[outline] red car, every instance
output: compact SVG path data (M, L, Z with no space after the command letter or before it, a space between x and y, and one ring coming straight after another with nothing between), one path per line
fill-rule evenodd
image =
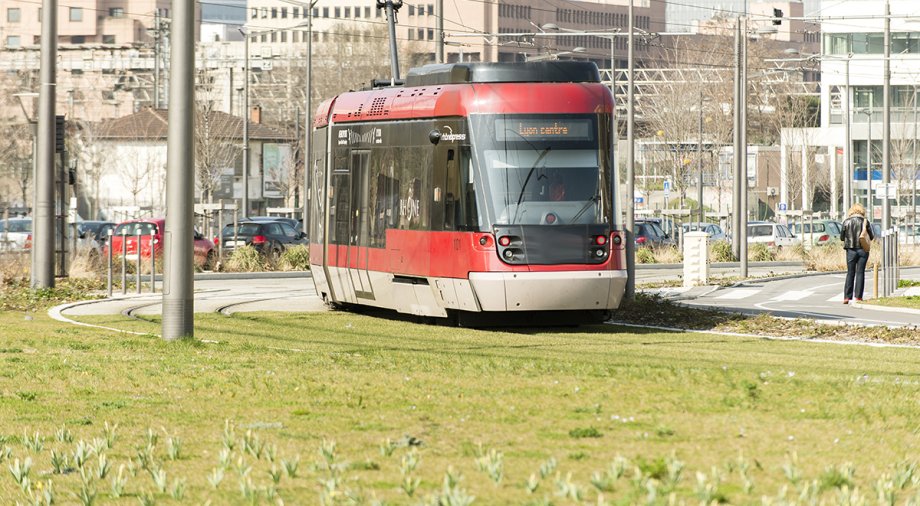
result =
M119 256L123 249L122 241L126 239L126 254L129 258L138 256L138 242L140 242L140 258L149 258L151 249L151 233L153 238L153 249L158 259L163 257L163 233L165 229L165 218L152 218L126 221L118 224L114 230L111 241L114 255ZM217 254L213 242L195 230L194 241L194 259L196 264L207 270L212 269L217 262ZM138 240L138 233L142 234Z

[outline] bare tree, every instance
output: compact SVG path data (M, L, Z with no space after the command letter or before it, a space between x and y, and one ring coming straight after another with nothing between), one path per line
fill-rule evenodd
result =
M0 178L6 183L2 186L7 188L0 197L0 202L6 202L7 207L18 200L23 207L28 207L29 199L29 192L32 186L31 145L31 133L28 124L9 122L4 122L0 128ZM17 195L13 196L12 191L16 191Z
M196 183L201 193L201 200L208 202L213 201L213 193L225 168L233 168L242 151L238 140L240 127L240 120L215 110L215 102L208 100L199 100L196 113L195 144L195 161Z
M108 171L109 164L114 158L109 146L97 139L99 124L87 121L78 121L72 141L73 147L71 151L77 159L77 196L88 204L88 216L92 219L97 219L100 208L100 199L101 181Z

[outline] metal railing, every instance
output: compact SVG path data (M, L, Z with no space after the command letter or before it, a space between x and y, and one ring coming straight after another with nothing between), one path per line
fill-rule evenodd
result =
M888 297L894 294L898 287L899 281L899 232L895 227L882 231L880 239L881 247L880 264L880 291L877 295L881 297Z

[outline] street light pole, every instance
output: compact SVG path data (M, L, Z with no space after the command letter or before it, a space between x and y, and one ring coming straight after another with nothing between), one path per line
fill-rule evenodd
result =
M699 220L700 228L704 222L703 191L703 167L702 156L703 134L703 92L700 88L699 97L698 139L698 146L697 150L698 160L698 192Z
M852 204L852 194L853 166L851 153L852 149L851 126L850 127L851 118L850 105L852 100L850 84L850 59L849 55L845 61L845 92L844 103L845 109L844 113L845 117L845 136L844 163L846 175L843 180L843 214L845 218L848 211Z
M250 167L249 144L249 118L250 114L249 107L250 63L249 61L250 45L250 35L247 31L240 29L244 37L244 71L243 112L242 117L243 123L242 172L243 183L242 210L242 217L247 217L249 213L249 177Z
M307 28L307 45L306 49L307 53L306 66L306 103L305 107L306 111L305 116L304 161L303 165L304 171L304 185L302 202L303 204L303 216L302 231L308 235L309 225L310 185L312 170L312 127L313 121L312 98L312 42L313 34L312 30L313 12L313 6L317 2L315 1L308 7Z
M748 76L747 67L747 52L748 40L747 36L748 26L748 19L746 15L742 20L741 54L740 71L741 79L739 84L741 101L740 106L740 124L741 128L740 135L741 150L740 167L740 177L741 187L739 216L740 224L739 232L740 264L740 276L746 279L748 275L748 251L747 238L748 206L748 168L747 117Z
M732 248L734 256L740 260L741 256L740 244L741 240L741 218L740 214L741 203L740 199L741 191L740 157L742 156L741 135L741 108L740 83L742 78L741 73L741 46L742 42L741 21L740 16L736 22L735 45L734 91L733 138L733 150L734 154L733 173L732 218Z
M628 79L627 102L627 146L626 193L625 199L626 209L626 221L624 229L626 241L626 248L627 280L625 292L625 299L630 300L635 300L635 275L636 271L635 260L634 214L635 202L635 120L634 116L635 102L634 91L635 57L634 0L629 0L628 15Z
M57 37L57 2L52 0L43 0L42 7L40 88L37 127L36 167L33 212L33 238L31 272L31 288L53 288L55 284L54 272L55 262L55 214L54 191L55 156L55 113Z
M890 206L890 199L888 198L887 187L890 182L891 142L891 96L890 45L891 38L890 21L890 1L886 0L885 5L884 34L883 89L883 149L882 172L882 182L885 186L885 193L882 200L882 229L887 230L891 227ZM875 217L871 215L870 221Z

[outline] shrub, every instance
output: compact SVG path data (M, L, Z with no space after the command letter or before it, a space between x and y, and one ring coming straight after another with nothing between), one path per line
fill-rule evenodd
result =
M753 243L749 245L748 252L748 259L752 261L766 262L775 260L776 254L772 249L765 244L761 243Z
M309 247L306 245L297 245L285 250L282 255L280 261L280 266L282 270L301 271L305 271L310 269Z
M652 250L655 259L653 263L680 263L683 259L682 251L675 246L663 246Z
M647 247L637 248L636 253L636 263L648 264L656 262L655 254L651 249Z
M226 263L227 270L234 272L252 272L265 270L266 266L265 260L259 252L252 246L246 245L235 249Z
M731 262L736 260L736 259L733 253L731 243L723 240L713 242L710 246L711 250L710 258L712 262Z

